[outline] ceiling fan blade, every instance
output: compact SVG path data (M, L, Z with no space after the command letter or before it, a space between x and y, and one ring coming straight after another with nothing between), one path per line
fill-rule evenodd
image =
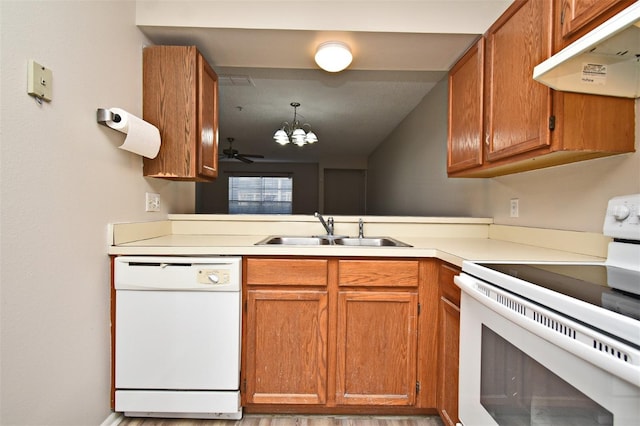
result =
M244 157L243 155L239 154L235 156L235 158L245 163L249 164L255 162L249 159Z
M259 158L265 158L264 155L250 154L238 154L244 157Z

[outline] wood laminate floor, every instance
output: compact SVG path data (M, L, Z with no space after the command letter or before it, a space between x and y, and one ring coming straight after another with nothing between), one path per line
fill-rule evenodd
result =
M317 416L291 415L276 415L270 416L245 414L242 420L210 420L176 419L132 418L125 418L118 426L443 426L442 422L438 416L413 416L409 417L401 416Z

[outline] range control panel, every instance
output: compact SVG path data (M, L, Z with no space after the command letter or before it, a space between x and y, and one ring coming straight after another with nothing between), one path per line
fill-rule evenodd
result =
M604 235L620 239L636 240L640 241L640 194L633 194L624 196L614 197L609 201L605 218L603 229Z

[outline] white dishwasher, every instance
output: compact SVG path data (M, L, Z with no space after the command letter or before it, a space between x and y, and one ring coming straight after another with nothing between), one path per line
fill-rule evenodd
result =
M123 256L115 258L114 283L116 296L115 311L115 411L122 412L127 416L158 417L214 418L237 419L242 417L239 386L240 380L241 304L241 257L176 257Z

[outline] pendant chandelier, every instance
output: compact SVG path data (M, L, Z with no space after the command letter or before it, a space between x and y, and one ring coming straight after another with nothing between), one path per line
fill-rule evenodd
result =
M273 137L276 142L282 145L292 143L300 147L309 144L313 144L319 140L313 131L311 131L311 127L308 123L300 124L297 118L297 109L301 104L297 102L293 102L289 104L294 108L294 115L292 123L287 122L283 122L280 129L276 131ZM308 127L308 131L304 129Z

